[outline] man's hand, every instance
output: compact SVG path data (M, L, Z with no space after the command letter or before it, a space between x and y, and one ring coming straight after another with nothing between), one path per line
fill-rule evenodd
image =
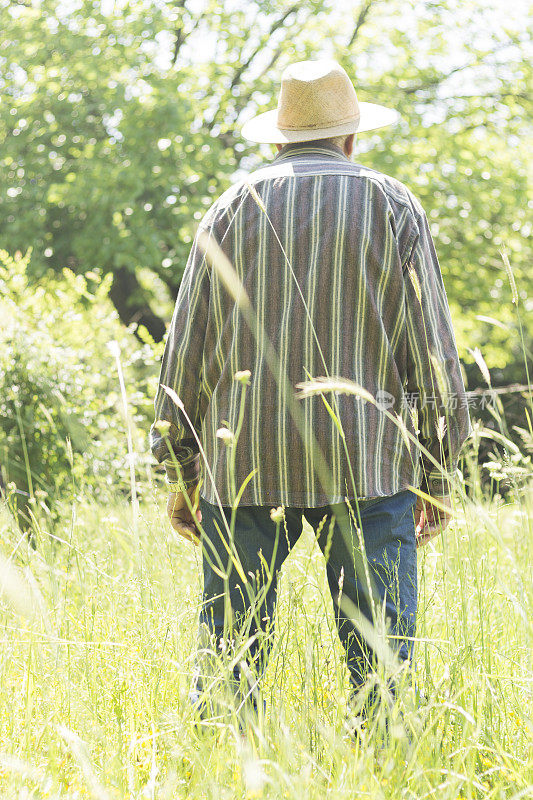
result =
M451 513L448 513L425 501L423 497L417 496L415 511L415 518L417 547L424 545L446 528L451 519ZM438 500L444 505L449 506L449 498L445 497L439 497Z
M186 497L182 492L170 493L167 504L167 512L173 528L182 536L196 545L200 543L200 533L196 525L196 521L201 522L202 518L201 512L198 506L199 500L199 490L200 486L199 483L188 489L187 493L192 507L192 514L189 508Z

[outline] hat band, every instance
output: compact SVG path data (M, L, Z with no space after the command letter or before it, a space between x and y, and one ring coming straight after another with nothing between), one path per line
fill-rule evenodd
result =
M286 130L289 131L301 131L317 129L326 129L337 127L340 125L352 122L359 122L360 118L360 112L354 116L353 115L330 123L326 125L322 123L316 123L303 126L283 126L277 124L278 129L282 131Z

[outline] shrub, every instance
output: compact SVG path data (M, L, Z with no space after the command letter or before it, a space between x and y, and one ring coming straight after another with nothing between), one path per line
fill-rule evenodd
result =
M129 421L132 431L137 465L148 467L149 461L146 439L157 372L158 347L149 342L141 346L133 335L121 325L107 297L109 280L96 271L84 277L65 269L61 281L54 277L44 279L37 288L28 281L27 272L30 254L11 256L0 250L0 315L3 323L0 332L0 468L4 486L15 483L18 511L24 512L28 497L37 495L50 509L58 498L69 499L78 490L102 493L107 489L129 489L129 479L125 424L115 359L108 346L113 340L120 348L128 396Z

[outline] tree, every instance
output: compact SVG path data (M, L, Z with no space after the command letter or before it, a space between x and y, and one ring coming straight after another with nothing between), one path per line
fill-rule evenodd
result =
M33 267L36 280L48 268L58 271L66 266L83 273L97 267L113 274L112 299L123 322L144 325L155 340L161 340L199 217L241 171L252 169L274 151L239 140L239 128L244 119L274 105L281 71L291 61L331 54L343 64L355 82L360 97L400 108L402 120L397 128L360 136L356 159L404 180L419 196L431 220L460 342L466 333L472 345L487 346L490 363L502 367L516 343L508 283L499 249L507 246L520 293L527 279L526 223L526 159L521 148L528 116L527 86L531 75L520 13L501 13L497 1L364 0L339 9L332 0L224 2L203 1L195 14L191 0L163 3L145 0L108 4L82 0L74 7L47 0L15 5L0 0L5 22L1 46L0 173L7 191L0 195L0 235L2 245L11 251L33 245ZM495 301L505 329L475 320L475 315L492 316Z

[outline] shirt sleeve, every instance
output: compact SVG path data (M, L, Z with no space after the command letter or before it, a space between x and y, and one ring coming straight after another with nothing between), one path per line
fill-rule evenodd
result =
M169 480L177 480L180 475L186 487L193 485L198 481L200 472L200 457L199 448L193 430L200 438L201 422L199 411L202 382L202 364L210 294L210 275L205 255L198 243L201 225L194 240L183 275L166 341L161 367L158 387L154 403L155 418L149 432L150 448L158 463L164 463ZM169 387L182 403L185 414L163 387Z
M421 457L423 476L420 489L433 496L443 496L451 493L450 483L457 474L457 462L462 445L472 432L467 400L447 297L435 248L427 218L417 201L416 221L418 230L404 272L406 289L407 377L406 391L417 398L419 441L439 464L440 469L422 452Z

